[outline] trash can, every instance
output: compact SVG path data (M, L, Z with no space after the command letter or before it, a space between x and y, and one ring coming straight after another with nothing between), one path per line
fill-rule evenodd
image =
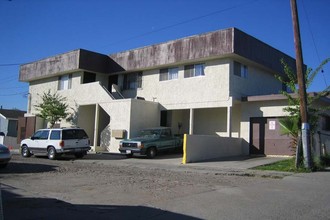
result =
M5 135L4 132L0 132L0 144L4 144L4 139Z

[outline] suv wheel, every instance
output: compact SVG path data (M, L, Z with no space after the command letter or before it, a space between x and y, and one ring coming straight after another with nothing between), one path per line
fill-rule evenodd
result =
M77 153L73 154L75 155L75 158L79 159L84 157L85 153L83 152L79 152L81 153Z
M21 155L24 157L30 157L31 155L31 154L27 146L25 145L24 145L21 150Z
M150 159L154 158L156 156L157 152L156 148L154 147L150 147L152 148L148 148L147 151L147 157Z
M48 158L51 160L52 160L56 159L56 155L57 157L56 152L56 151L54 147L49 147L47 153Z
M130 154L126 154L127 159L128 158L132 158L133 157L133 153L128 153Z

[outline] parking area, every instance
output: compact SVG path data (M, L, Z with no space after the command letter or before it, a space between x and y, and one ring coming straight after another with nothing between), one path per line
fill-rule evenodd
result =
M309 219L325 219L329 214L328 203L329 197L329 176L327 172L321 172L309 174L287 174L281 178L267 178L266 172L247 169L247 167L272 162L281 158L260 157L256 158L247 157L222 159L192 164L181 164L181 154L168 154L160 155L154 159L147 159L143 157L126 158L124 155L104 153L90 153L81 159L77 159L73 156L65 156L57 160L50 160L46 157L36 157L24 158L15 153L7 168L0 171L1 187L3 201L4 219L70 219L74 218L85 219L217 219L221 216L225 219L255 219L261 216L267 219L297 219L303 214ZM317 198L311 202L311 198Z
M257 166L273 163L278 161L287 159L289 157L270 157L252 156L248 156L228 157L209 160L201 162L182 164L182 153L163 153L159 155L153 159L149 159L145 156L135 156L131 158L127 158L125 155L113 153L104 152L100 152L96 153L92 152L87 154L83 159L79 160L79 162L87 163L110 164L110 165L115 163L118 164L136 166L149 166L161 168L193 168L209 170L220 170L224 171L233 170L237 170L241 171L250 169ZM18 150L14 150L12 154L19 154ZM64 158L68 158L69 157L64 156Z
M289 158L287 157L266 157L246 156L232 157L220 158L201 162L182 164L182 154L178 153L174 154L162 154L153 159L149 159L144 156L135 156L127 159L125 155L109 153L89 153L79 162L88 163L92 163L108 165L116 165L145 168L153 168L171 170L176 171L191 170L203 172L212 172L233 175L269 175L275 177L282 177L291 174L279 172L262 172L251 169L251 168L262 165L269 164Z

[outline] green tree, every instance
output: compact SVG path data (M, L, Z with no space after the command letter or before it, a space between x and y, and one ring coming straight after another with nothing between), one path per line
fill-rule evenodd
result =
M48 92L44 92L42 96L41 95L42 102L36 105L35 106L36 110L40 112L36 115L46 120L50 123L50 127L52 128L55 124L58 121L67 117L68 115L67 111L68 107L68 105L64 102L66 102L66 98L61 96L55 92L53 95L49 89Z
M280 120L281 129L283 134L291 135L292 139L291 146L294 150L298 146L300 139L301 126L300 105L298 89L297 84L297 76L290 66L282 60L281 61L286 75L286 79L276 74L276 78L284 84L291 92L285 91L281 91L282 94L287 97L288 101L288 106L283 110L289 114L289 116ZM323 107L319 107L312 104L324 97L327 97L330 93L330 86L328 86L323 90L316 93L307 93L307 109L310 127L311 135L313 135L316 131L318 122L319 114L328 109ZM311 84L316 76L320 73L323 68L330 60L330 58L326 58L315 70L308 68L305 74L306 88L307 90ZM300 164L298 158L296 165ZM299 152L298 151L297 158L299 157Z

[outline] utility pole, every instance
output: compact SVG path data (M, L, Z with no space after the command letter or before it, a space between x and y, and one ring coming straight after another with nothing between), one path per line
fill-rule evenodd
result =
M301 42L300 35L300 31L298 17L297 5L296 0L290 0L291 5L292 17L293 26L294 32L294 38L296 57L296 65L297 75L299 90L300 112L301 116L301 121L302 143L303 147L304 163L305 167L309 169L312 168L311 152L310 139L310 129L308 121L307 104L307 100L305 79L305 75L303 72L303 60Z

